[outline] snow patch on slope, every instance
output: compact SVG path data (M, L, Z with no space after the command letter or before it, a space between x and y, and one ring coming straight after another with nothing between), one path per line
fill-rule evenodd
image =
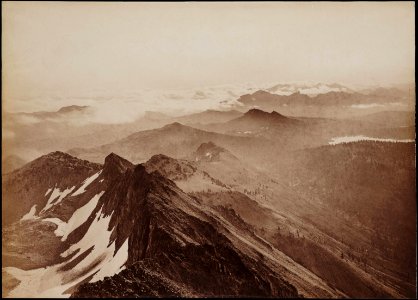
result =
M76 186L72 186L74 187L68 188L62 191L58 188L54 188L45 206L41 211L41 213L46 211L52 207L52 206L57 204L61 202L66 196L72 192L75 187Z
M73 214L64 228L63 227L64 232L61 240L64 241L66 240L69 234L80 226L86 221L93 211L102 195L104 194L104 191L100 192L102 193L97 194L87 203L83 206L77 209Z
M85 188L89 185L96 179L98 178L102 171L102 170L96 173L84 180L82 185L77 191L72 194L72 196L76 196L81 194L85 192L86 191Z
M27 271L12 267L7 267L3 269L21 282L10 292L9 297L69 297L69 294L64 294L68 289L88 278L93 276L90 282L94 282L102 279L106 276L112 276L123 270L125 264L128 258L128 238L114 256L115 241L109 246L112 230L108 230L110 221L112 215L104 216L101 209L95 216L95 218L84 236L80 241L70 246L63 254L67 256L71 253L78 252L71 260L55 265L44 268L35 269ZM47 221L60 223L54 218ZM77 262L82 256L86 255L78 264Z
M41 220L45 222L50 222L55 224L57 225L57 229L54 232L54 234L58 237L62 237L65 233L67 225L67 223L58 218L46 218Z
M75 252L79 250L77 255L71 260L73 260L81 254L86 251L91 247L94 246L94 250L91 252L101 252L98 254L102 254L107 247L109 243L111 232L107 230L110 220L111 216L103 216L101 208L91 225L86 233L80 241L76 243L71 245L68 249L61 254L62 257L66 257ZM86 260L84 258L83 262Z
M90 282L95 282L103 279L107 276L112 276L116 274L125 269L124 265L128 258L128 249L129 241L127 238L114 257L108 255L106 259L102 268L94 276ZM115 248L115 242L108 248L113 249ZM115 251L111 251L112 253Z
M21 220L22 221L27 220L34 219L38 218L36 216L36 208L37 204L33 205L29 212L22 217Z
M50 188L46 191L45 196L47 196L52 190L52 188Z

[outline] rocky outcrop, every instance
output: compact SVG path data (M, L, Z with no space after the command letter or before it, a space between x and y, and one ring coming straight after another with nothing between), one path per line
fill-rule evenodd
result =
M104 165L103 168L103 177L106 179L111 180L119 175L120 175L126 172L126 170L134 167L134 164L133 164L127 160L117 155L112 152L112 153L108 155L105 159Z
M148 172L152 172L156 171L161 173L164 176L174 181L179 180L183 180L188 178L193 175L196 171L196 167L189 162L184 160L174 159L163 154L159 154L151 157L144 165Z

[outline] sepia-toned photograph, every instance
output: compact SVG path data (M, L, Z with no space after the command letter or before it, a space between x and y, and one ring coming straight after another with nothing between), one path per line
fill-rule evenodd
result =
M415 27L415 2L348 2L208 2L2 1L2 101L2 298L227 298L384 298L401 299L417 297L417 261Z

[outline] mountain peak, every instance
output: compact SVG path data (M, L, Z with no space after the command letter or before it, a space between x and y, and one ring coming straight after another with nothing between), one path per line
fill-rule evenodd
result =
M196 170L189 162L172 158L163 154L158 154L152 156L144 165L146 169L150 174L156 171L165 177L171 180L178 180L185 179L192 175Z
M262 110L254 108L253 108L249 110L243 115L254 116L259 115L263 115L268 114L268 113Z
M276 117L285 117L283 115L275 111L273 111L269 114Z
M254 129L258 130L261 127L281 125L286 123L295 122L292 119L281 114L276 111L268 112L259 109L253 108L249 110L242 116L233 120L229 121L229 124L236 127L236 130L242 131L244 128L250 132Z
M49 153L38 158L29 163L22 168L29 167L27 168L32 168L36 166L39 167L45 167L45 164L49 168L55 166L60 168L62 167L67 168L88 167L97 168L101 165L94 163L76 157L64 152L58 151L53 152Z
M13 199L12 204L4 208L2 224L10 224L18 220L34 206L32 205L37 205L38 211L43 208L47 209L47 199L45 191L54 191L62 193L70 191L71 187L76 187L84 180L102 169L102 165L83 160L60 151L56 151L42 156L3 176L3 184L8 187L4 189L10 199ZM19 202L14 200L19 198ZM62 194L64 198L66 194Z
M168 124L162 127L163 128L170 129L174 129L178 128L176 129L185 128L189 126L186 126L178 122L174 122L169 124Z
M227 151L224 148L220 147L213 143L213 142L210 141L206 143L203 143L199 146L194 154L194 157L195 161L219 161L220 159L220 153L225 152Z
M202 143L197 149L197 151L198 153L207 151L209 150L220 149L224 150L223 148L218 146L212 142L210 141L206 143Z
M53 151L55 152L51 152L43 156L43 157L48 158L70 158L74 157L72 156L67 153L60 151Z
M78 161L82 161L82 160L67 153L60 151L54 151L40 157L34 160L33 162L38 161L46 161L58 163L62 163L66 162L70 163Z
M107 156L106 156L103 169L104 169L104 176L107 177L111 176L118 175L125 173L127 169L130 169L134 167L132 163L125 159L112 152Z
M160 161L172 159L173 158L168 157L167 155L161 154L158 154L154 155L149 159L147 163L151 163L160 162Z
M270 113L267 112L259 109L254 108L252 109L251 109L244 114L244 116L259 117L264 117L271 118L271 117L275 118L279 117L282 118L286 117L275 111L273 111Z
M252 95L253 96L260 96L267 95L271 95L270 93L264 90L259 90L255 91Z
M61 108L56 112L61 113L67 113L77 111L81 111L89 107L87 106L80 106L76 105L72 105L70 106L66 106Z

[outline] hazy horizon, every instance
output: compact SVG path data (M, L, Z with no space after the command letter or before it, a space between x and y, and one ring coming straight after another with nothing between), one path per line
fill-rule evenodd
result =
M52 110L67 105L91 105L94 98L128 98L137 105L147 106L148 101L157 109L165 105L176 107L178 103L154 103L163 100L138 98L136 94L144 90L161 91L196 89L222 85L245 85L246 81L255 87L271 83L308 81L313 82L336 82L351 85L388 85L414 82L414 6L413 2L357 3L238 3L107 3L43 2L21 3L3 2L3 110L8 111L27 111Z

